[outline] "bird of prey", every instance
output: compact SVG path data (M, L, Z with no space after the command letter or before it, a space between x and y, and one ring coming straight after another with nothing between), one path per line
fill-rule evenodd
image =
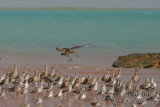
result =
M70 63L70 61L73 62L69 55L72 53L73 53L78 57L79 57L76 53L74 49L76 49L84 47L89 47L89 45L85 45L81 46L77 46L70 48L60 48L56 47L57 52L58 51L62 51L63 53L60 55L65 56L69 58L68 62Z

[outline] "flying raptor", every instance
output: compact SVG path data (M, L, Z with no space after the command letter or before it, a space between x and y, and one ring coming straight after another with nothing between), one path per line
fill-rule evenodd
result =
M79 57L76 53L74 49L76 49L84 47L89 47L91 45L85 45L81 46L77 46L70 48L60 48L56 47L57 52L58 51L62 51L63 53L60 55L65 56L69 58L68 62L70 63L70 61L73 62L69 55L72 53L73 53L78 57Z

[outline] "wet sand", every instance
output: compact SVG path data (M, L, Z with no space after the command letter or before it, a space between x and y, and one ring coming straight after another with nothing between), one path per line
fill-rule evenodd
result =
M7 91L7 96L5 97L0 98L1 99L0 103L0 107L19 107L20 104L23 104L28 103L32 106L30 107L93 107L89 104L92 102L97 101L95 100L100 100L102 105L100 106L103 107L113 107L112 103L110 101L106 101L104 100L106 95L97 95L96 96L97 92L87 92L87 98L84 100L77 100L77 94L74 94L71 92L67 94L64 94L63 97L57 98L53 97L49 99L48 98L44 98L46 94L47 91L46 90L42 90L44 91L40 94L36 95L37 94L32 94L30 93L26 95L17 94L12 92ZM51 65L53 64L49 65L49 71L51 71L51 67L54 66L55 66L57 70L55 74L60 75L60 71L62 71L64 75L69 75L72 77L76 76L74 75L82 76L84 73L86 78L90 73L92 77L102 78L101 77L107 72L105 71L109 68L108 67L102 66L97 66L77 65ZM159 78L160 74L160 70L152 69L139 69L140 79L139 85L143 83L144 82L146 77L153 77L157 83L157 88L154 90L156 91L160 91L160 86L159 84L160 80ZM35 68L36 69L38 69L41 73L44 69L45 64L41 65L24 65L19 64L18 68L18 72L21 73L25 68L27 66L30 76L33 76ZM130 80L134 74L135 69L122 69L121 81L122 81L126 82ZM11 65L1 65L0 74L13 71L13 64L9 64ZM35 106L34 101L39 97L43 98L43 104L41 105L36 105ZM131 103L117 103L118 105L118 107L131 107ZM156 103L154 102L153 103L149 103L144 107L154 107ZM58 93L58 89L57 86L54 86L53 91L54 95ZM110 67L112 71L110 72L118 72L118 69ZM108 86L107 89L109 89Z

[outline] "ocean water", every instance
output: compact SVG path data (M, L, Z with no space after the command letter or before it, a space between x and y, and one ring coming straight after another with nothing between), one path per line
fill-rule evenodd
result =
M118 56L135 53L160 52L160 11L158 10L155 11L151 10L97 10L0 10L0 56L2 59L1 61L15 62L18 61L26 62L28 61L38 63L62 63L67 64L67 58L61 56L59 52L56 51L55 47L73 47L73 46L89 44L91 45L91 47L78 49L76 50L79 57L78 59L75 55L71 56L75 64L95 64L104 65L107 63L113 64L112 63Z

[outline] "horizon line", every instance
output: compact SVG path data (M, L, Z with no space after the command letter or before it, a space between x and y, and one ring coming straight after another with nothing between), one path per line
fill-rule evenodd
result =
M3 7L1 8L0 6L0 10L160 10L160 8L96 8L82 7L24 7L26 8L18 7Z

